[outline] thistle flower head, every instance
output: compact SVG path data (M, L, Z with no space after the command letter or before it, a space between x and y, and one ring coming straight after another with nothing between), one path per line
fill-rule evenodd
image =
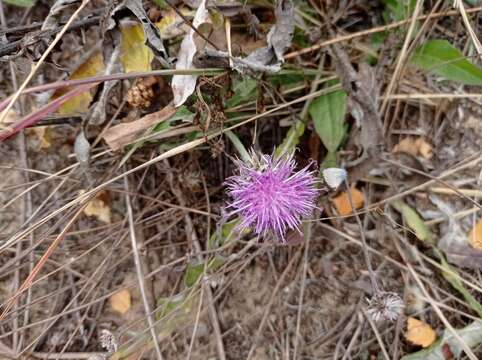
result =
M377 322L383 320L395 321L401 314L404 308L404 303L398 294L391 292L380 292L368 300L368 306L367 313L373 321Z
M242 218L239 228L245 228L252 227L257 235L273 234L284 243L286 231L290 229L298 229L303 217L310 216L315 207L315 202L318 192L316 179L309 167L296 171L296 162L291 155L277 158L273 155L258 155L252 151L250 160L245 162L237 161L238 173L226 180L227 192L231 200L228 204L229 216L236 214Z

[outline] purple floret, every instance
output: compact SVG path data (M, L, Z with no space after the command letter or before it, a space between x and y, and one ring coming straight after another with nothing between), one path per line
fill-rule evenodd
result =
M229 212L228 216L239 215L242 220L238 229L253 228L256 234L261 235L274 234L281 242L285 242L286 230L293 229L299 230L302 218L310 216L315 208L315 201L318 194L317 181L309 166L295 172L296 163L292 156L285 156L278 159L271 155L263 155L257 156L253 151L252 158L248 163L239 161L238 174L228 178L226 182L227 192L231 199L228 205Z

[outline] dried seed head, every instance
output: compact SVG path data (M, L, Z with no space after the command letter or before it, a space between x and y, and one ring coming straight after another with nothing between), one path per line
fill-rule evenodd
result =
M116 352L118 348L118 344L115 335L108 330L104 329L102 329L99 337L100 343L100 345L110 354Z
M237 230L252 227L258 235L274 234L281 242L285 243L285 235L288 229L295 229L299 231L299 226L303 217L310 216L316 206L315 201L319 192L316 179L309 167L296 171L296 163L292 155L276 158L272 155L259 155L252 151L250 160L246 162L238 161L238 174L229 178L226 182L227 192L231 199L228 205L228 209L232 209L227 216L240 215L242 220Z
M398 294L391 292L380 292L368 300L368 306L367 313L371 318L375 322L386 320L390 321L394 321L401 315L403 310L405 306L403 301Z

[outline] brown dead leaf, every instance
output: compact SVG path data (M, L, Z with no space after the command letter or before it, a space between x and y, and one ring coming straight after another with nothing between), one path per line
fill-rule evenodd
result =
M434 330L426 323L422 321L412 317L408 317L407 322L407 330L405 334L405 338L411 343L415 345L421 346L425 348L430 346L436 340L437 336Z
M128 289L122 289L115 293L109 298L109 302L112 309L117 312L121 314L125 314L131 307L131 295Z
M105 223L111 223L111 211L107 201L107 194L104 192L100 192L97 196L88 203L84 210L84 214L88 216L92 216ZM84 191L81 191L80 194L81 196Z
M410 154L414 156L420 156L428 160L433 156L432 147L425 139L424 137L418 137L416 138L412 137L408 137L401 140L398 144L394 146L392 152L402 152Z
M344 216L351 214L353 210L351 206L349 197L348 192L343 192L343 193L334 198L330 199L330 200L334 205L339 215ZM362 192L357 189L353 186L350 190L350 194L352 199L355 210L361 208L364 203L364 196Z
M469 234L468 237L469 242L472 246L474 248L480 250L482 250L482 217L473 228Z
M157 124L170 118L176 111L173 105L170 104L159 111L147 115L135 121L127 123L122 123L112 127L107 130L103 137L108 146L113 150L119 150L124 146L135 140L136 137L139 132Z

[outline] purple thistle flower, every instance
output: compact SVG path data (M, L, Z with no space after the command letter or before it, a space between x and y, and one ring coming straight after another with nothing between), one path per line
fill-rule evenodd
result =
M238 226L238 230L253 227L256 234L260 235L275 234L284 244L286 231L290 229L296 229L301 233L299 226L303 217L309 217L316 206L315 201L318 194L317 181L312 171L308 170L309 166L295 172L296 163L292 155L277 158L273 155L258 155L252 150L251 159L247 162L237 161L238 169L238 174L228 178L226 182L227 192L231 200L228 204L228 209L232 209L227 216L240 215L242 221Z

